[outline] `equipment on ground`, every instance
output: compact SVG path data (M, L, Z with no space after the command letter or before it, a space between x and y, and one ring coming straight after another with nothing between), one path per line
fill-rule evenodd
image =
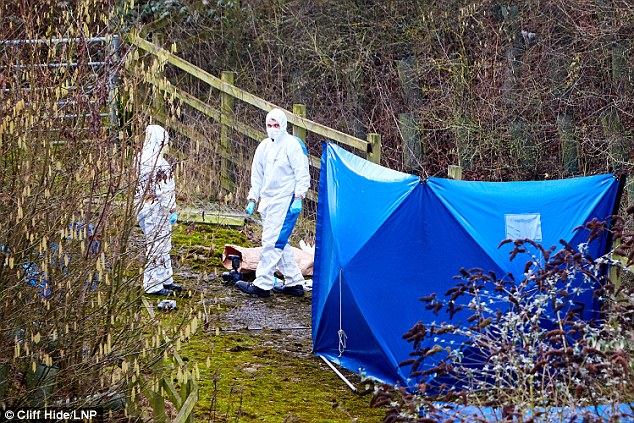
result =
M238 270L241 264L241 255L229 255L227 256L231 261L232 268L229 272L225 272L221 275L224 282L232 285L243 278Z

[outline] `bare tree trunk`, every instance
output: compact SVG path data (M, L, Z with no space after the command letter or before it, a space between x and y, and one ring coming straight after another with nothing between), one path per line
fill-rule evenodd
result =
M553 87L552 91L556 100L559 104L558 112L556 118L556 125L559 138L559 145L561 152L561 162L563 171L565 175L573 175L579 173L580 167L579 140L577 134L573 115L569 110L568 101L576 76L573 74L578 67L574 65L578 59L575 57L569 57L568 50L571 43L571 36L563 26L557 26L556 34L560 37L556 42L557 46L552 52L553 56L551 60Z
M511 154L517 161L519 167L524 173L528 173L529 177L534 178L536 170L538 166L539 156L534 137L534 132L531 123L522 118L516 118L509 123L508 132L510 140Z
M579 172L578 149L578 140L575 133L575 127L570 113L563 112L557 116L557 126L560 142L560 146L562 153L562 160L564 172L571 175L575 174Z
M403 96L405 103L410 110L414 109L422 103L422 98L416 70L416 61L415 56L411 55L396 61L397 72L400 80L403 91Z
M520 34L519 17L519 7L514 1L509 3L500 5L500 9L504 24L504 32L508 41L505 50L505 57L507 62L507 66L502 91L503 100L504 104L512 107L517 104L517 87L520 76L521 68L521 59L524 52L524 46Z
M365 80L363 67L361 62L356 61L351 63L347 70L348 104L351 110L350 126L350 130L353 135L360 138L365 138L366 126L362 119L365 108Z
M424 153L424 148L421 142L421 132L418 127L415 117L412 113L401 113L399 116L398 126L403 140L403 158L405 171L415 173L419 172L423 169Z
M626 167L631 151L631 146L627 145L624 133L624 129L621 121L619 104L623 97L626 86L628 82L626 77L627 73L627 64L626 57L627 51L623 43L618 40L614 40L611 50L611 82L617 95L612 104L601 117L601 122L604 134L608 142L609 150L609 165L613 172L618 172Z
M533 176L539 159L534 139L530 131L530 124L524 119L518 115L518 110L523 109L522 103L525 99L520 90L520 82L522 66L522 57L525 51L525 46L520 27L520 10L516 1L500 4L500 12L504 25L504 32L508 41L504 51L507 64L502 90L502 99L504 105L510 113L507 131L509 143L509 152L512 157L516 158L519 169Z
M453 109L454 113L454 130L458 160L458 164L462 170L472 170L474 167L474 159L478 155L477 134L476 126L471 115L471 71L465 51L453 62L452 93L454 101Z
M421 132L418 125L418 121L414 112L421 105L423 101L416 69L416 61L415 56L411 55L396 61L396 68L403 92L403 99L407 108L407 112L399 114L398 125L400 134L402 139L403 161L405 170L414 173L419 172L423 169L424 155L424 148L421 137Z

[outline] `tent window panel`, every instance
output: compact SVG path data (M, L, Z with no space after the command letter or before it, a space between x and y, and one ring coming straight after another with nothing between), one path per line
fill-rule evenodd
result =
M527 213L525 214L505 214L506 238L515 239L530 239L536 242L542 242L541 217L540 213Z

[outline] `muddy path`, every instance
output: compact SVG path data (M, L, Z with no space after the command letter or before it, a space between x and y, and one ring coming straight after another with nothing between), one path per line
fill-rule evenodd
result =
M305 297L295 297L273 293L267 298L260 298L252 297L243 293L236 288L224 282L221 275L227 269L221 268L212 269L217 273L203 275L194 273L191 269L182 268L176 271L176 278L182 280L183 284L198 293L203 293L204 297L203 310L207 319L208 330L218 328L219 332L226 333L246 331L251 333L255 336L262 336L263 344L273 347L279 351L302 355L308 354L312 351L311 328L311 309L312 291L305 291ZM253 279L252 275L247 275L246 279Z

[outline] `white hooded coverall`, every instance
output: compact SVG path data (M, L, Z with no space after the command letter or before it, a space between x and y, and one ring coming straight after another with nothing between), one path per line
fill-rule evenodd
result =
M173 284L173 273L170 256L171 246L171 225L169 221L171 211L175 209L175 185L172 168L162 155L170 138L164 128L158 125L148 125L142 151L137 157L136 164L139 171L139 177L135 196L135 200L138 212L137 219L145 237L146 245L146 265L144 271L143 286L146 293L154 293L163 289L163 284Z
M251 187L248 196L249 200L259 200L258 209L262 223L262 246L260 258L256 271L255 286L268 291L274 287L274 273L277 267L285 278L285 286L289 287L303 283L304 279L294 257L293 252L288 240L297 220L298 214L291 214L289 209L295 197L304 198L310 184L309 165L306 147L300 139L287 133L287 119L283 111L274 109L267 114L266 120L267 124L273 119L280 124L280 131L276 134L269 133L270 137L265 139L258 145L252 162Z

